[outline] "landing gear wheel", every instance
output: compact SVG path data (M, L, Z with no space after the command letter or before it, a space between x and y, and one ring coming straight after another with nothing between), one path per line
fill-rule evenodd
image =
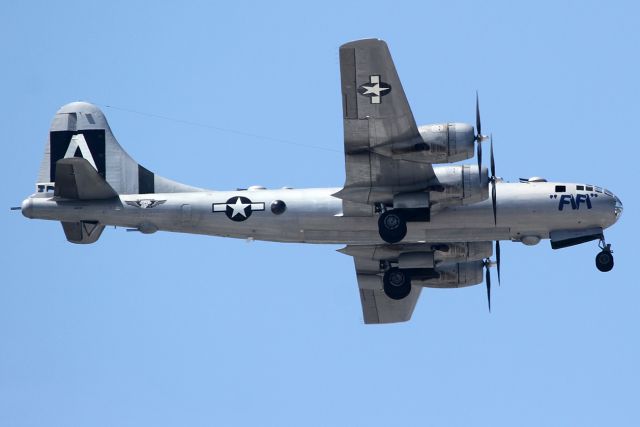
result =
M408 296L411 291L411 282L410 275L404 270L397 268L391 268L386 271L383 278L384 290L385 294L390 298L396 300L400 300Z
M614 266L614 259L611 251L604 250L597 254L595 259L596 265L599 271L603 272L607 272L611 270Z
M393 211L387 211L381 214L378 220L379 233L381 238L388 243L397 243L404 239L407 233L407 227L405 219L398 213Z

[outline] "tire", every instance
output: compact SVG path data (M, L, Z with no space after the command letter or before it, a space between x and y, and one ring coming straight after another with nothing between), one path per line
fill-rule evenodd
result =
M597 254L595 260L597 269L602 272L607 272L611 270L614 266L614 259L612 253L609 251L602 251Z
M392 211L388 211L381 214L378 220L378 225L380 237L387 243L397 243L403 240L407 233L407 227L405 219L399 213Z
M385 272L383 279L384 289L385 294L390 298L396 300L400 300L405 298L411 293L411 279L409 274L404 270L397 268L391 268Z

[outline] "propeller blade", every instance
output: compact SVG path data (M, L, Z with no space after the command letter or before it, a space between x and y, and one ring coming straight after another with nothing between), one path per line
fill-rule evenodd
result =
M492 198L492 202L494 221L494 225L498 226L497 225L497 211L496 192L496 182L492 180L492 192L491 196Z
M497 272L499 283L500 286L500 267L501 263L500 252L500 241L498 240L496 240L496 256Z
M488 306L489 312L491 312L491 277L488 264L485 264L486 273L485 275L485 279L487 292L487 296Z
M481 135L482 137L481 128L480 112L479 107L479 100L478 91L476 91L476 127L477 135L476 139L481 142Z
M492 135L491 133L490 140L490 160L491 174L494 179L496 175L495 168L495 162L494 157L493 144Z
M477 156L478 168L479 174L481 173L482 159L482 143L479 141L478 140L477 147Z

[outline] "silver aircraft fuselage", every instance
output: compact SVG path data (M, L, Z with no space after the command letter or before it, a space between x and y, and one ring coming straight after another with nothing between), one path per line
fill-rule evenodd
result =
M205 191L181 193L132 194L106 201L57 200L52 193L40 193L25 200L22 205L22 213L29 218L53 220L67 222L96 221L101 224L135 229L145 233L166 231L268 241L328 244L383 244L378 231L377 216L357 217L343 217L343 200L333 196L341 188L284 189L256 189L229 191ZM594 186L592 191L576 190L581 184L540 182L511 183L497 181L497 224L495 224L490 199L466 206L451 206L434 209L429 222L410 222L404 243L510 240L533 244L549 237L550 232L557 230L605 229L616 222L622 209L619 198L607 191ZM284 212L274 213L271 206L279 201L284 205ZM556 192L557 186L565 187L566 191Z

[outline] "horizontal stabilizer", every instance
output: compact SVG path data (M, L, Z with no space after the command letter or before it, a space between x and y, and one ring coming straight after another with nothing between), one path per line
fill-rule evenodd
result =
M55 190L54 195L61 198L83 200L95 200L110 199L119 196L116 192L86 159L78 157L72 157L59 160L56 164L55 179Z
M67 240L72 243L81 244L90 244L97 241L105 227L97 222L93 221L83 221L79 222L61 222Z

